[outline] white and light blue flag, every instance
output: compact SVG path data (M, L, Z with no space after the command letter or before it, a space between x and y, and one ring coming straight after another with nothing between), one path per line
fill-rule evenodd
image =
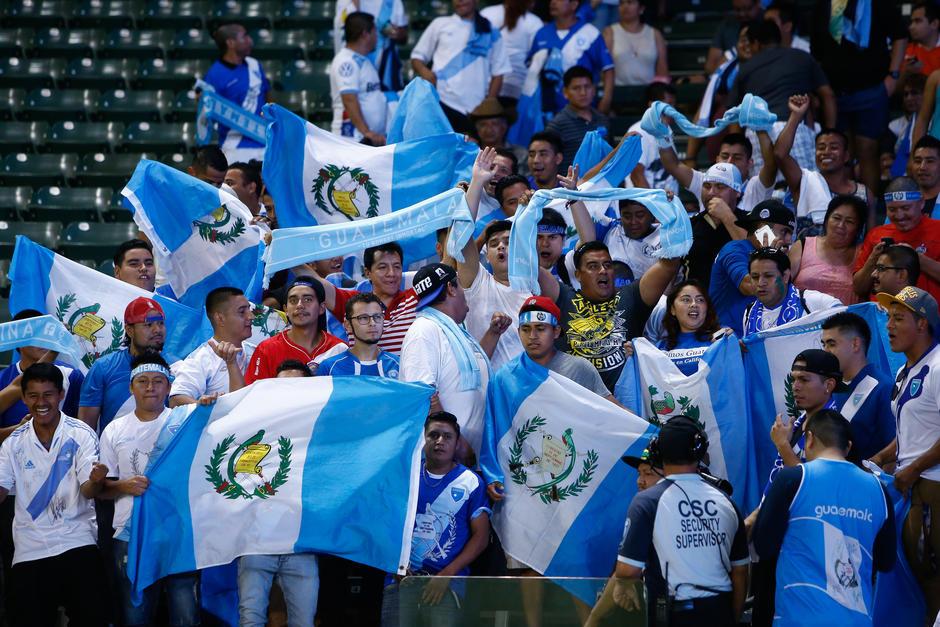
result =
M61 321L50 315L44 315L0 324L0 353L23 347L33 347L44 348L58 353L58 359L78 368L83 374L87 374L88 369L83 359L85 352L79 347L78 343Z
M151 241L156 262L180 302L196 309L203 307L207 293L218 287L236 287L243 290L250 300L261 299L260 257L262 250L260 229L252 224L252 213L236 196L159 162L141 159L123 192L125 206L133 213L135 222Z
M408 565L417 503L423 429L433 389L428 386L375 377L266 379L220 398L213 406L184 406L173 411L157 440L146 475L151 483L143 496L135 498L128 549L128 573L137 593L166 575L226 564L243 555L309 552L327 553L401 575Z
M440 106L440 100L436 87L421 77L415 77L408 84L403 91L394 114L389 121L386 136L387 143L392 144L424 137L452 133L453 129Z
M759 503L761 486L756 479L756 460L752 443L755 435L749 432L751 427L746 399L736 383L744 380L744 367L737 337L727 336L715 342L702 352L697 349L686 349L690 358L700 358L697 372L689 376L684 375L674 363L671 355L659 350L644 337L633 340L634 354L623 371L615 389L615 395L627 407L654 424L663 424L676 415L688 415L702 426L709 439L709 468L712 474L729 480L734 487L733 499L742 511L752 511ZM684 349L678 349L672 353L681 353Z
M77 342L82 353L81 360L87 369L99 358L121 349L125 334L123 317L126 306L137 297L152 298L160 304L166 316L166 339L163 352L175 359L183 359L211 335L211 329L203 313L160 295L154 294L56 254L23 236L18 236L9 275L12 282L9 304L11 312L32 309L53 315L62 322Z
M547 576L576 577L605 577L610 574L622 534L628 506L636 490L636 471L620 460L623 455L640 455L657 427L568 379L537 364L524 353L497 370L487 389L487 407L480 464L487 485L498 480L505 486L505 499L494 507L493 525L507 554Z

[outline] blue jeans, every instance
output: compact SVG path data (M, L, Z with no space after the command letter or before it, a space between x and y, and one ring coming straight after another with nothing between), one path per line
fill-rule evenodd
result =
M161 592L166 590L169 614L169 625L176 627L185 627L200 625L198 589L199 589L199 577L197 572L183 573L165 577L144 589L142 603L136 607L131 600L132 586L127 574L127 555L128 543L115 539L113 543L113 551L121 598L121 603L124 625L128 627L151 624Z
M381 623L382 627L415 627L422 624L434 627L456 627L460 622L460 608L457 597L452 588L448 589L438 604L433 606L423 606L420 602L424 584L411 580L410 586L406 578L404 585L393 583L385 587L382 602Z
M289 627L312 626L316 612L319 582L318 569L315 553L303 553L284 555L249 555L238 559L239 627L262 627L267 624L267 612L271 587L275 576L286 601Z

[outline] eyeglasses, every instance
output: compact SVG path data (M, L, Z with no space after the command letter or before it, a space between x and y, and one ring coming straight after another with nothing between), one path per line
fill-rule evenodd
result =
M370 323L377 324L381 324L384 318L382 313L369 315L365 314L351 317L350 319L355 321L359 324L364 326Z
M879 264L874 267L874 272L881 273L887 270L895 270L899 271L905 269L905 268L893 266L885 266Z

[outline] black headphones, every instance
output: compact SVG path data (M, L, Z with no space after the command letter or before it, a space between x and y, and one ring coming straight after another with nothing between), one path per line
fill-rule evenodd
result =
M688 458L697 463L704 459L708 449L709 444L708 437L702 425L694 419L685 415L676 415L669 419L666 423L673 423L677 421L682 424L691 426L695 431L691 445L688 451ZM650 441L647 448L651 465L655 468L663 467L663 458L659 443L659 435L655 435Z

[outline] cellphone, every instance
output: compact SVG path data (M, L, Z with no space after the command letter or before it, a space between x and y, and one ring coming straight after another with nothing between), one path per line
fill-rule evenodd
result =
M886 246L891 246L895 245L895 242L893 238L889 237L885 237L881 239L881 243L885 245Z
M762 247L765 246L764 242L767 242L766 246L770 245L775 241L776 237L772 228L768 225L764 225L755 231L755 235Z

